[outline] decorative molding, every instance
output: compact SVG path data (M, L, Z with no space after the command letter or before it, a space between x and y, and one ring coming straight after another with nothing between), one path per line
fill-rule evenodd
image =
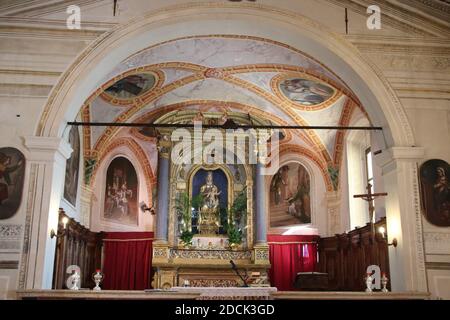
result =
M411 169L409 176L411 180L410 183L412 189L413 205L415 217L415 235L416 257L416 266L417 270L416 274L417 280L417 290L419 291L428 289L427 283L425 261L425 251L423 235L423 229L421 209L420 202L420 197L418 177L418 171L416 163L412 163L408 165Z
M242 281L238 280L230 279L188 279L189 283L191 287L238 287L242 285ZM181 280L179 284L182 284ZM219 297L214 297L217 298Z
M266 246L255 246L254 249L254 254L253 259L255 264L259 265L264 264L262 265L266 265L270 264L269 253L269 248L266 244Z
M19 263L19 261L1 260L0 261L0 270L3 269L11 269L13 270L18 269Z
M429 269L436 270L450 270L450 263L446 262L426 262L426 266L427 270L431 270Z
M228 260L250 260L252 257L252 252L248 250L231 251L229 250L207 250L185 249L170 249L170 259L202 259L209 260L213 259L230 261Z
M393 161L400 160L405 161L416 162L424 158L425 154L425 147L392 147L392 148L385 150L380 154L376 156L376 163L383 169L383 173L387 173L390 169L391 170L395 168L390 165L395 162Z
M37 183L37 177L39 165L32 162L30 170L28 192L26 212L25 225L24 239L22 247L22 252L20 264L18 286L19 289L25 289L27 280L28 267L29 257L29 251L31 246L31 242L32 224L33 218L32 216Z
M0 224L0 252L20 252L20 248L22 239L23 231L23 226L14 224Z
M377 0L376 4L382 8L382 19L383 23L396 29L411 34L427 37L445 38L446 34L449 34L449 28L433 22L411 10L408 10L392 3L392 1L386 0ZM368 6L373 4L373 1L367 0L326 0L342 7L348 8L351 10L364 16L367 16L366 10ZM409 4L414 1L408 1Z
M424 236L426 252L428 254L450 254L450 232L446 233L447 232L424 232Z
M69 158L73 150L72 149L68 142L61 138L52 137L32 136L24 136L24 144L31 153L29 160L34 161L54 161L54 156L57 152L59 154L66 160Z
M282 144L280 147L280 157L284 155L290 153L296 153L307 157L311 160L317 165L321 172L324 179L325 184L328 191L333 191L333 183L328 172L328 168L326 163L313 152L306 148L301 146L290 144Z
M0 224L0 241L21 240L22 233L23 229L23 225L9 224Z
M371 53L366 53L369 59L371 59L377 66L383 70L390 70L401 71L403 70L411 72L412 71L434 71L445 72L450 70L450 57L442 56L435 56L413 55L408 54L398 55L389 54Z

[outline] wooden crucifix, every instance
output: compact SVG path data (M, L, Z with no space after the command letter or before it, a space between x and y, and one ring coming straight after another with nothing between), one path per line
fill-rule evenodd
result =
M389 193L372 193L372 186L369 182L366 188L367 190L367 194L361 194L355 195L352 197L357 198L361 198L369 203L369 213L371 228L371 236L373 240L374 238L375 233L374 228L374 212L375 210L373 202L376 198L389 195L387 194Z

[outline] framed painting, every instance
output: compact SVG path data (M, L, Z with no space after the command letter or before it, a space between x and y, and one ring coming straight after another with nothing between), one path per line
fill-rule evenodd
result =
M311 223L310 179L309 172L299 163L292 162L282 166L272 178L270 186L269 214L270 224L271 228L283 227L298 224L304 224Z
M9 147L0 148L0 219L7 219L14 216L19 208L21 202L23 190L25 170L25 159L22 153L17 149Z
M103 218L119 223L134 225L138 225L138 180L136 172L131 162L124 157L116 157L110 164L107 170L105 189L105 198Z
M450 226L450 166L445 160L433 159L427 161L421 165L420 170L421 202L424 215L428 222L434 225L444 227Z
M69 143L72 147L73 151L70 157L66 163L66 169L64 191L64 198L71 204L75 207L77 198L78 184L80 156L80 138L77 126L76 128L74 125L69 132Z

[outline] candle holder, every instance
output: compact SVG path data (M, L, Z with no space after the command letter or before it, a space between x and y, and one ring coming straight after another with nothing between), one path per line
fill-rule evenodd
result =
M102 282L104 278L104 275L98 268L95 273L92 275L92 279L93 279L96 285L95 286L93 289L95 291L100 291L102 290L100 286L99 286L101 282Z
M389 279L386 275L386 273L383 273L382 275L381 282L382 286L382 290L380 291L385 292L389 292L389 289L388 291L387 286Z

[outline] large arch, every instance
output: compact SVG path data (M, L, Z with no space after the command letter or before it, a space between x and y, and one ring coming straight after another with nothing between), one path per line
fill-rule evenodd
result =
M275 8L259 5L218 4L193 4L171 7L135 19L124 25L119 26L96 41L81 53L76 60L62 76L50 95L36 131L37 135L46 136L61 136L66 122L73 120L86 99L101 84L101 80L111 71L113 67L132 54L147 47L161 42L186 36L212 34L236 34L261 37L275 40L299 49L327 65L332 70L357 94L362 104L366 108L373 123L384 128L386 142L388 146L414 146L414 138L405 113L399 101L383 76L371 62L365 59L351 43L319 24L301 15L289 13Z
M386 80L378 69L368 60L348 41L341 36L304 16L283 11L272 7L249 4L201 3L166 8L135 19L105 34L86 49L66 71L52 90L36 129L36 136L47 137L52 139L61 137L68 121L73 121L87 98L101 85L103 80L109 75L113 67L132 54L147 47L169 40L187 36L211 34L234 34L272 39L298 49L324 63L332 70L357 94L360 101L367 111L373 124L384 128L384 143L387 148L395 148L390 154L393 159L412 159L415 153L410 154L404 150L415 145L413 132L400 102ZM422 244L421 225L414 217L403 221L405 215L411 206L407 202L414 199L408 192L417 193L413 186L402 192L393 192L392 212L388 212L388 222L391 216L395 223L400 224L401 231L416 242L400 246L397 252L391 254L391 273L400 279L392 284L395 290L408 289L412 290L423 289L423 257L418 253L411 253L411 249L419 249ZM391 175L392 191L407 180L414 183L414 170L408 165L407 170ZM44 252L41 264L47 266L49 254ZM51 250L48 242L41 250ZM49 276L43 275L43 287ZM38 287L42 283L38 281L33 285ZM414 223L413 231L408 225ZM415 275L419 269L421 275ZM48 214L49 219L54 216Z

